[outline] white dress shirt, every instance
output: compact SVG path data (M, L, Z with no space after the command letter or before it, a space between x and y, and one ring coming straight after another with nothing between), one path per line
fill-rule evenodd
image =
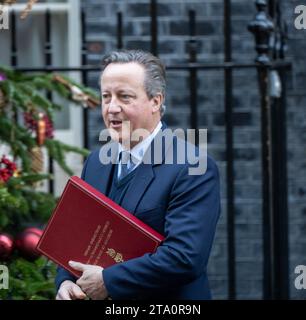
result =
M135 165L132 170L132 171L142 162L144 155L146 151L149 147L152 141L162 127L162 125L161 120L157 125L156 127L150 135L142 141L136 145L130 150L129 151L131 154L131 156ZM119 156L121 152L122 151L126 151L126 149L119 143L118 153L118 157L117 162L119 161ZM118 168L118 178L120 177L121 173L121 160L120 160ZM128 165L130 164L129 162Z

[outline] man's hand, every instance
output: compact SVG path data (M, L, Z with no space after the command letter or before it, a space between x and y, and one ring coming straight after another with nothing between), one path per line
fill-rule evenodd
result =
M69 280L65 280L61 285L56 296L56 300L70 300L85 299L86 297L86 295L81 289L78 285L73 282Z
M94 265L84 264L70 260L69 265L76 270L83 272L82 276L78 279L76 283L88 297L94 300L103 300L108 297L108 293L104 284L102 272L104 268Z

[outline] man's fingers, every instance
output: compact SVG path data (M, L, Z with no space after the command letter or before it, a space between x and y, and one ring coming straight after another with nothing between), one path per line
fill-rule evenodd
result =
M86 265L79 262L71 261L69 261L69 265L74 269L82 272L85 270L86 266Z
M56 296L56 300L72 300L70 296L69 291L65 288L64 288L60 290Z
M71 293L75 299L84 299L86 298L86 294L83 292L79 286L76 285L71 288Z
M56 300L67 300L84 299L86 298L86 294L81 290L81 288L74 284L72 286L68 285L61 288L56 296Z

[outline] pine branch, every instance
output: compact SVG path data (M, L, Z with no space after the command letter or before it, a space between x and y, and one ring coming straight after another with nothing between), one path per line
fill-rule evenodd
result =
M89 155L89 151L83 148L75 147L76 146L71 146L57 140L49 139L48 138L45 142L45 146L47 147L49 154L59 165L68 175L73 175L73 171L67 166L65 159L65 153L68 152L72 152L77 153L83 156L87 156Z
M55 274L56 267L53 263L51 264L44 258L39 259L33 263L20 258L12 261L9 266L10 274L10 285L8 290L0 290L0 298L5 299L10 299L11 296L15 300L34 300L42 298L46 299L54 299L55 295L55 290L53 281Z

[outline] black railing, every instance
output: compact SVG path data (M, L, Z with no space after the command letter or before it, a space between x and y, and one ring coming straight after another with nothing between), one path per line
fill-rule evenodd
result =
M281 95L272 98L269 94L269 78L272 68L267 66L266 68L258 69L258 76L261 99L261 128L262 162L263 233L264 247L264 299L286 299L289 297L288 262L289 255L288 250L288 222L286 153L287 153L285 113L286 107L286 88L285 69L278 70L281 75L279 80L282 88ZM282 26L280 5L280 1L270 1L269 6L269 12L274 21L266 14L266 1L257 0L256 4L258 12L254 21L251 22L249 26L250 31L254 33L256 41L256 49L258 53L256 60L260 63L264 65L270 62L270 52L269 41L273 32L274 40L274 44L272 54L273 59L284 59L285 37L285 31Z
M52 58L52 52L51 31L51 14L49 9L48 8L45 14L45 46L44 50L45 60L45 66L48 67L52 67L53 63ZM52 176L54 173L54 164L53 160L50 156L48 159L48 164L49 172ZM54 192L54 181L53 179L49 179L49 192L53 194ZM53 98L52 94L49 90L47 93L47 97L51 102Z
M228 291L228 299L236 299L237 285L236 281L235 218L234 158L233 151L234 147L233 132L233 85L232 74L233 70L250 68L258 71L258 85L260 93L261 115L262 176L262 201L264 257L263 268L263 298L268 299L285 299L289 297L288 280L288 213L287 196L286 121L285 113L286 107L286 74L291 65L288 61L284 60L284 52L286 35L281 17L280 2L275 0L269 1L268 5L269 13L273 20L266 14L267 4L265 0L256 0L257 13L249 28L255 36L257 56L254 62L242 63L232 61L232 43L231 0L224 0L224 61L220 63L198 63L197 54L196 11L189 10L189 38L188 43L189 59L186 63L166 65L167 70L185 70L189 72L190 117L189 124L191 128L198 129L197 80L199 70L224 70L224 99L226 155L227 213ZM12 16L12 27L11 64L15 69L26 72L63 72L76 71L81 72L83 83L88 84L88 72L95 71L100 71L100 67L87 65L87 45L85 39L86 30L85 15L82 11L82 46L81 50L82 66L68 67L57 67L52 65L52 46L48 33L51 29L50 20L50 13L46 12L46 27L45 66L40 68L18 67L15 27L15 15L13 11ZM151 28L151 52L158 55L158 23L157 0L150 0ZM282 88L282 93L280 97L270 97L269 88L269 75L272 70L279 71ZM117 12L117 21L117 48L123 48L124 41L123 18L122 12ZM88 111L84 108L84 146L88 147L89 143L88 130ZM269 47L271 35L275 35L274 48ZM50 171L52 168L52 161L50 161ZM50 184L50 192L54 186Z
M81 52L81 60L82 66L86 66L87 64L87 55L86 34L86 25L85 21L86 21L85 13L83 10L81 13L81 26L82 24L81 33L82 31L81 38L82 45ZM87 108L83 108L83 143L85 148L88 148L89 146L88 119L88 110ZM81 71L82 75L82 81L86 86L88 83L88 75L87 70L86 70L82 67Z

